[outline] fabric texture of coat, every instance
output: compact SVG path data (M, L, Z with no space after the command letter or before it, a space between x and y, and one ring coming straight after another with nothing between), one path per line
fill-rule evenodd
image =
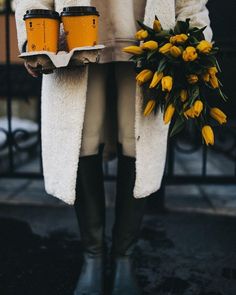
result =
M60 199L68 204L74 205L76 196L75 187L79 159L86 100L88 73L88 66L73 69L55 70L53 74L47 75L43 75L42 86L41 111L41 117L42 127L41 131L42 139L42 154L44 181L46 192L51 195ZM168 132L170 123L165 125L163 122L163 115L159 109L158 114L144 117L142 113L142 92L138 84L136 88L135 121L136 151L136 177L134 189L134 197L139 198L146 197L160 188L161 182L163 176L166 159L167 143ZM152 25L155 15L159 18L164 29L168 29L174 26L176 20L184 20L189 17L192 25L199 27L208 26L204 32L206 39L212 41L212 33L208 11L206 7L207 0L147 0L145 8L144 19L145 24ZM16 18L19 47L20 51L26 39L26 34L23 16L27 9L31 9L35 8L42 9L55 9L60 12L64 6L85 5L95 4L88 0L16 0ZM115 2L124 1L124 15L126 12L125 0L114 1Z

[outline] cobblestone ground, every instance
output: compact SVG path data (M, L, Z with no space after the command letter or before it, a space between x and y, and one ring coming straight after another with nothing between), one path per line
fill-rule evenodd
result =
M144 219L140 237L135 250L134 256L138 278L142 286L144 295L169 295L173 294L190 295L236 295L236 217L203 213L168 210L165 214L152 215L146 214ZM79 273L82 261L81 252L81 246L74 212L71 207L16 206L3 204L0 207L0 295L72 295ZM107 209L107 242L110 247L110 231L112 223L112 208Z

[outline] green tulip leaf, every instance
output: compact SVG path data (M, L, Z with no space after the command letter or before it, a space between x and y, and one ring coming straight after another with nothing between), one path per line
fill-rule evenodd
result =
M170 137L172 137L178 133L183 129L185 125L185 121L180 117L178 117L178 118L175 122L172 128L170 133Z

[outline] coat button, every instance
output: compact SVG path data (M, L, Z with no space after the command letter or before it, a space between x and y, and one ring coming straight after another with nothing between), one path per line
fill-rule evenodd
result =
M140 136L138 136L137 139L138 141L140 138Z

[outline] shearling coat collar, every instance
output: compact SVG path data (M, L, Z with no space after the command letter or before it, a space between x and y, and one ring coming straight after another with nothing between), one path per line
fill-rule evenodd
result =
M88 71L88 67L69 70L56 70L52 75L43 75L41 112L42 118L42 154L45 188L47 193L60 199L69 204L74 204L76 179L79 160L82 132L86 101ZM167 139L169 124L164 125L161 111L155 116L144 117L141 112L142 102L142 94L141 89L137 86L135 107L136 111L135 125L136 145L136 178L134 190L134 198L140 198L145 197L159 189L164 171L166 157ZM57 10L61 10L63 6L76 5L90 5L90 0L59 0L53 1L47 0L18 0L16 4L16 16L19 45L19 49L26 39L26 35L23 21L21 21L23 15L28 8L53 8L54 1ZM164 28L169 28L174 25L177 12L174 0L147 0L144 22L150 26L156 14L159 18ZM177 0L180 13L179 16L184 18L191 14L195 19L195 24L208 24L209 20L207 16L207 10L203 14L205 0ZM195 11L192 11L187 3L195 4ZM188 10L184 9L186 5Z

